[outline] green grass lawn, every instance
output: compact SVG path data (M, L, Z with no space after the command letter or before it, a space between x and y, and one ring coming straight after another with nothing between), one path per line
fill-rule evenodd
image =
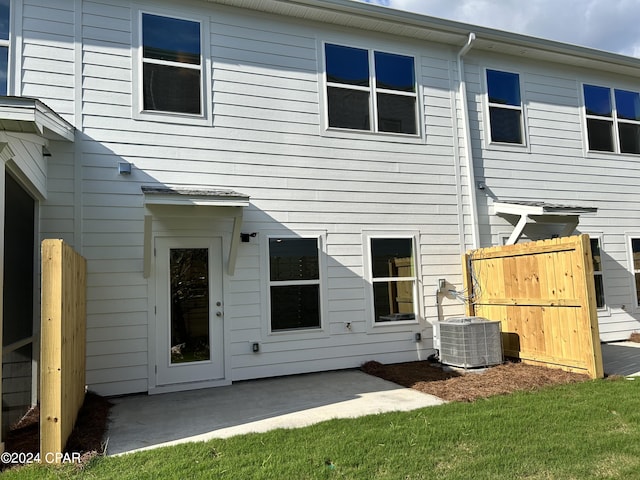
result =
M33 466L4 473L6 479L52 478L175 479L381 479L633 479L640 478L640 378L634 379L600 380L556 387L533 393L519 393L470 403L454 403L408 412L383 414L348 420L333 420L302 429L280 430L165 448L117 457L96 458L81 470L71 464L60 468Z

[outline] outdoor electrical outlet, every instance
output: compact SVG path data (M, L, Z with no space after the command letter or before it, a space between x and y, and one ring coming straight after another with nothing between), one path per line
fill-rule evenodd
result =
M260 350L260 344L258 342L254 342L253 344L252 342L252 352L254 353L258 353Z
M439 279L438 282L438 287L441 291L445 289L446 287L446 280L444 279Z

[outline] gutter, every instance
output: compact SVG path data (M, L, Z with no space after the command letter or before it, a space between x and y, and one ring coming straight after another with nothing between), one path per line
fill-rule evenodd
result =
M474 166L469 116L468 109L467 96L463 57L471 50L476 39L475 33L469 33L467 42L458 53L457 60L459 95L463 120L463 132L465 148L465 166L467 170L468 184L468 192L471 214L471 231L472 237L471 248L476 250L479 246L479 233L477 200L476 195ZM460 153L456 151L456 156L459 158ZM461 225L464 231L464 220ZM461 246L464 249L466 245Z

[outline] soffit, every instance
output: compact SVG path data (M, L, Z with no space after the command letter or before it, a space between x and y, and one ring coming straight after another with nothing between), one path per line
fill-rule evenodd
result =
M0 130L9 132L28 133L36 134L45 138L55 140L64 140L73 141L75 136L75 128L69 123L39 100L25 97L0 97Z
M459 49L466 43L469 33L474 32L477 38L473 49L546 61L628 75L637 75L640 71L640 59L584 47L487 28L393 9L352 0L207 0L209 2L346 27L352 29L361 29L419 40L426 40L449 45Z

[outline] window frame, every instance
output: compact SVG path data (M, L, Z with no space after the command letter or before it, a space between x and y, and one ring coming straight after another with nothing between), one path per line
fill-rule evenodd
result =
M18 48L11 48L14 41L18 41L13 37L14 33L14 19L16 14L15 11L16 7L13 0L9 0L9 10L7 39L0 38L0 47L7 48L6 68L5 91L7 92L4 94L10 96L15 89L14 83L20 78L20 75L16 76L13 72L14 56L14 50L18 52Z
M180 11L145 7L136 10L131 14L135 16L133 37L134 65L132 82L133 88L132 117L137 120L142 120L193 125L203 125L210 126L212 122L211 93L212 89L210 48L207 40L209 36L209 24L208 17L199 11L185 9ZM145 59L143 51L143 18L145 14L198 23L200 27L200 64L198 69L200 73L200 92L201 112L197 114L157 110L144 110L144 76L143 72L145 63L195 69L191 64L174 62L155 59Z
M392 48L362 46L351 42L338 39L330 41L324 40L319 42L319 47L321 51L320 60L320 68L323 92L323 112L324 132L338 136L346 136L367 134L392 137L400 136L409 141L416 140L422 140L423 130L420 120L421 116L420 95L421 88L418 78L418 56L414 53L400 52ZM369 116L370 126L369 130L352 128L329 126L329 87L358 91L367 92L369 96ZM326 45L333 45L366 51L369 71L369 86L363 86L329 81L327 73ZM381 131L379 127L378 93L414 99L415 133L409 133ZM406 92L398 90L379 88L376 84L377 77L376 72L375 53L394 55L411 58L413 62L414 86L414 92Z
M492 67L485 67L483 71L484 99L486 104L485 113L485 121L487 126L485 136L488 145L492 147L507 148L514 148L520 150L529 146L527 131L526 113L523 77L521 73L504 68L490 66ZM520 114L520 133L522 141L520 143L497 141L493 140L491 118L491 108L498 108L507 110L518 111ZM491 102L489 94L489 82L488 71L517 75L520 100L519 106Z
M640 269L636 269L635 266L633 251L633 240L636 240L640 242L640 232L625 233L626 241L626 245L628 257L628 270L630 274L633 305L632 311L636 312L640 311L640 295L638 289L640 285L640 279L636 279L636 275L640 275Z
M303 339L318 336L325 336L326 302L325 284L326 274L325 254L326 234L313 232L296 234L290 232L282 233L273 232L264 234L264 254L265 275L264 290L266 327L264 332L268 336L291 336ZM272 325L271 294L271 286L314 285L318 285L319 326L288 329L273 329ZM318 261L318 279L308 280L294 280L272 281L270 263L271 256L270 245L271 239L279 238L291 240L315 239L317 243Z
M630 155L635 156L640 155L640 149L637 153L631 152L622 152L622 148L620 136L620 124L634 125L640 127L640 120L635 120L619 118L618 113L618 107L616 97L616 91L633 93L640 96L640 90L634 90L631 88L606 86L596 82L581 82L581 88L582 110L584 119L583 123L583 127L585 135L585 149L588 154L605 154ZM592 114L587 113L587 101L585 93L585 86L607 89L609 94L609 100L611 107L611 117ZM611 124L610 130L612 137L613 150L598 150L592 149L589 140L589 120L605 121Z
M594 280L594 284L596 277L600 278L602 289L602 295L604 304L598 308L597 303L597 297L596 300L596 304L598 313L603 313L609 311L609 306L607 300L606 288L605 281L604 273L603 248L603 238L601 234L589 234L590 242L597 242L598 247L600 254L600 270L595 270L595 265L593 248L591 246L591 251L593 270Z
M419 232L382 232L373 231L369 232L363 232L363 260L365 275L365 298L366 302L365 309L368 327L372 330L381 329L379 328L387 329L396 326L404 327L419 324L423 321L422 309L422 300L419 294L420 290L421 278L419 256ZM410 239L411 243L413 258L413 277L377 277L374 281L373 272L372 249L372 240L376 239ZM389 281L413 281L413 299L414 319L382 322L375 319L375 306L374 283L385 283Z

